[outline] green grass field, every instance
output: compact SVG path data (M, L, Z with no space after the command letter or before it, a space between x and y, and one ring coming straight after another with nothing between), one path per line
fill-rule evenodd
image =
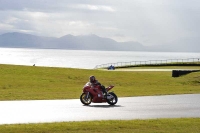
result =
M82 92L82 88L84 84L88 81L90 75L95 75L98 80L105 86L111 85L115 86L113 90L119 97L142 96L152 95L185 94L200 93L200 72L191 73L187 75L176 78L173 78L171 72L136 72L114 71L86 70L82 69L61 68L41 67L26 66L4 65L0 65L0 72L1 76L0 81L0 100L21 100L54 99L67 99L78 98Z
M199 133L200 129L200 119L198 118L182 118L178 119L163 119L141 120L129 120L101 121L78 122L73 122L53 123L31 124L26 124L4 125L0 125L0 132L3 133Z
M90 75L95 75L100 82L106 86L111 85L115 85L114 92L120 97L142 96L157 95L189 94L200 93L200 72L196 72L176 78L173 78L171 72L144 72L112 71L90 70L79 69L63 68L37 67L29 66L0 65L0 100L26 100L49 99L67 99L78 98L82 92L83 85L87 82ZM73 133L77 132L88 133L99 133L103 132L116 133L120 132L121 133L162 133L168 132L173 133L186 133L191 132L196 133L200 132L200 118L181 118L179 119L164 119L142 120L133 120L125 121L127 120L107 121L73 122L50 123L36 124L24 124L4 125L0 125L0 133L66 133ZM184 69L194 68L192 67L184 67ZM199 67L195 67L195 69L200 69Z

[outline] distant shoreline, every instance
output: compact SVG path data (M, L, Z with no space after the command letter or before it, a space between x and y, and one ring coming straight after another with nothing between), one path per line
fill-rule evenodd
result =
M99 36L93 34L89 35L84 35L74 36L69 34L61 37L60 38L52 37L47 37L39 36L28 34L16 32L10 32L12 33L8 33L2 34L0 36L0 47L17 48L32 48L39 49L37 48L48 49L57 49L78 50L88 50L115 51L135 51L156 52L200 52L200 48L199 45L189 44L182 46L181 44L173 45L175 44L167 45L159 45L147 46L139 42L130 41L126 42L118 42L112 39L108 38L99 37Z

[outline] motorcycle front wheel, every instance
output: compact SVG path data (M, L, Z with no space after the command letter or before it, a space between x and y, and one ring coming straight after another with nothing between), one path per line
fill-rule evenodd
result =
M89 94L87 98L87 94L83 93L80 97L80 101L85 105L89 105L92 101L92 98L90 94Z
M117 103L118 99L118 98L115 93L111 92L109 94L108 92L108 97L109 97L111 98L107 98L107 103L111 105L115 105Z

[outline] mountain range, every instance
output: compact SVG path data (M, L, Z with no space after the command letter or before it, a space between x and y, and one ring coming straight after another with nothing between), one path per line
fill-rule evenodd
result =
M79 50L95 50L122 51L177 51L182 52L178 49L177 49L173 46L166 45L164 46L145 46L138 42L132 42L134 41L126 42L118 42L109 38L104 38L93 34L89 35L84 35L74 36L69 34L61 37L60 38L50 37L35 36L35 35L14 32L12 33L7 33L0 35L0 47L17 48L39 48L58 49ZM193 49L188 51L189 52L193 52L200 51L200 49ZM182 49L182 51L186 51L188 50L186 49Z

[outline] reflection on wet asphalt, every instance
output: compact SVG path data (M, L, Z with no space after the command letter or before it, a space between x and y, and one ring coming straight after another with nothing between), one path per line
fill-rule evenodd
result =
M69 121L78 121L101 120L118 120L141 119L168 118L200 117L200 94L187 94L183 95L177 95L155 96L133 97L119 98L118 102L114 107L106 103L93 103L88 106L83 106L79 99L67 100L39 100L17 101L0 101L0 124L30 123L56 122Z

